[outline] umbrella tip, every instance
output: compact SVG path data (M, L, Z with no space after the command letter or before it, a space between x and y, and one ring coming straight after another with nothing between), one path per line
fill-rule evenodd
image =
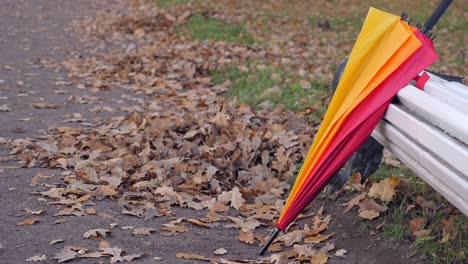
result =
M270 246L281 231L278 227L271 233L269 240L268 238L268 240L264 245L261 250L260 249L259 255L264 255L264 253L268 250L269 246Z

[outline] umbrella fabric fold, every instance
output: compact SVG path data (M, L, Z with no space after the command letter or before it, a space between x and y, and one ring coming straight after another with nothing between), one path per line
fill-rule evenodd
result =
M397 21L410 35L404 40L399 40L400 45L390 56L386 56L387 62L379 67L379 71L373 71L373 76L366 78L364 87L353 93L353 96L337 94L329 105L336 111L331 115L327 110L328 123L321 126L321 138L316 138L303 166L293 189L277 224L278 228L284 230L311 201L315 198L328 182L333 174L337 171L372 132L395 95L402 88L437 59L435 51L431 40L417 30L410 28L405 22ZM348 83L351 77L342 80L338 88L342 93L348 89L357 89L354 82ZM386 35L391 37L396 25L392 24ZM368 21L372 14L372 8L364 26L365 27ZM360 65L367 66L375 64L368 62ZM357 43L350 57L351 59L356 49ZM387 51L374 50L374 52L383 53ZM384 19L394 19L390 15ZM348 70L348 74L356 72ZM346 100L346 108L342 108ZM336 106L331 104L342 103ZM371 34L367 30L365 34ZM386 47L382 44L377 46ZM354 66L359 65L355 62ZM366 43L362 41L358 43Z

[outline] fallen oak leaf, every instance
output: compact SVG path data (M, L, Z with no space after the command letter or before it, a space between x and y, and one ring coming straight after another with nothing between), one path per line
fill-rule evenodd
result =
M173 223L166 223L168 224L163 224L163 226L159 228L163 231L177 232L181 233L189 231L187 230L189 229L185 226L181 225L177 225Z
M197 225L202 227L211 228L209 227L211 226L206 223L200 220L191 218L187 218L189 219L185 219L189 222L195 225Z
M215 256L216 255L223 255L227 253L227 250L223 248L220 248L214 251Z
M311 256L310 263L313 264L326 264L328 261L328 256L324 253L320 252L313 256Z
M147 236L151 234L151 232L153 232L156 230L153 228L141 227L143 228L137 228L133 229L133 235L140 236Z
M25 210L28 214L35 215L39 215L45 212L45 210L31 210L28 208L25 209Z
M239 234L236 238L238 240L245 243L249 244L253 244L255 241L254 235L252 231L243 231L241 230Z
M25 219L22 221L18 223L17 222L17 226L30 225L32 225L40 221L38 220L40 219L34 218L29 218Z
M310 237L306 237L304 240L304 243L309 243L316 244L321 243L321 242L326 240L335 234L336 233L333 233L331 234L326 235L322 234L318 234Z
M382 201L392 201L395 194L395 188L399 183L401 178L397 177L390 177L383 180L378 183L373 183L372 186L369 191L368 195L371 197L376 197L380 199Z
M57 259L59 263L66 262L66 261L74 259L78 257L78 253L74 250L73 251L73 246L67 246L65 247L55 255L55 259Z
M29 258L24 261L28 262L34 262L43 261L47 260L47 259L46 255L42 254L43 255L37 255Z
M64 239L55 239L57 240L53 240L49 241L49 245L53 245L59 243L61 243L65 241Z
M300 256L309 257L311 257L317 254L317 251L309 246L307 245L302 245L296 244L293 246L293 250Z
M197 260L201 260L208 261L209 259L210 258L204 257L205 256L189 253L179 252L181 253L177 253L176 256L177 258L188 259Z
M366 210L361 212L360 211L359 216L365 219L370 220L374 219L380 216L380 213L378 211L370 210Z
M335 256L342 257L347 253L347 250L343 249L339 249L341 250L337 250L335 253Z
M86 239L95 239L100 238L98 237L104 238L109 234L111 233L111 230L107 229L93 229L84 233L83 237Z
M131 254L133 255L129 255L123 256L123 259L128 262L132 261L139 258L143 257L146 254Z

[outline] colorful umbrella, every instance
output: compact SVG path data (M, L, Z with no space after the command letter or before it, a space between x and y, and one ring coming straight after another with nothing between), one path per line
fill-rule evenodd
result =
M418 24L418 28L412 27L406 22L406 13L400 17L371 8L351 53L345 70L319 130L300 171L275 230L270 239L264 246L259 254L263 254L281 230L285 230L289 225L299 214L322 190L334 174L366 139L378 123L396 93L437 59L432 42L427 36L431 36L430 30L441 16L451 1L443 1L426 24L426 29Z

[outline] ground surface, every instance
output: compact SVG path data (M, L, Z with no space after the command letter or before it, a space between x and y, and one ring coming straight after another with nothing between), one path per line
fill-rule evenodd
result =
M89 91L61 85L60 81L67 82L67 73L63 71L54 72L54 67L45 68L43 61L60 61L72 54L87 56L87 46L76 39L81 37L64 30L72 20L106 7L101 2L84 0L76 1L30 0L23 1L4 0L0 12L0 106L6 104L10 111L0 112L0 137L14 139L39 136L35 131L63 125L64 115L78 113L90 123L108 119L113 114L92 113L88 111L89 106L68 100L72 96L95 96L101 105L115 106L116 102L126 92L118 89L93 93ZM120 214L116 201L106 200L96 205L97 215L64 218L65 222L61 224L53 224L62 217L54 217L58 209L47 205L30 193L38 190L30 186L31 178L39 172L57 176L44 182L55 183L62 171L33 168L14 168L17 164L11 161L0 163L0 263L24 263L26 259L36 255L46 254L47 258L43 263L55 263L54 255L67 245L72 245L96 248L100 241L84 240L83 235L86 231L96 228L109 228L110 224L118 223L106 240L112 245L120 248L129 254L146 254L133 263L154 263L153 257L161 257L163 263L194 263L193 260L178 259L174 256L181 251L212 257L213 251L221 247L227 250L226 258L256 259L259 246L242 243L235 239L238 231L220 226L208 229L191 225L188 232L169 237L163 236L158 228L169 219L160 217L147 220ZM333 220L328 228L337 234L331 239L337 248L347 249L345 258L333 257L328 263L413 263L424 262L416 256L408 260L405 245L395 245L384 241L381 235L370 235L368 231L360 230L358 218L344 212L337 202L323 201L326 214L332 214ZM39 223L33 225L17 226L19 222L31 216L25 212L26 207L32 210L45 209L45 213L37 216ZM149 236L139 237L131 235L131 231L118 228L123 226L151 227L157 230ZM177 208L173 213L179 217L198 217L207 213ZM32 107L34 103L46 103L58 106L54 109L40 109ZM70 261L74 263L109 262L104 259L93 261L84 259ZM49 245L50 240L65 239L62 243ZM1 158L7 157L7 150L1 149Z

